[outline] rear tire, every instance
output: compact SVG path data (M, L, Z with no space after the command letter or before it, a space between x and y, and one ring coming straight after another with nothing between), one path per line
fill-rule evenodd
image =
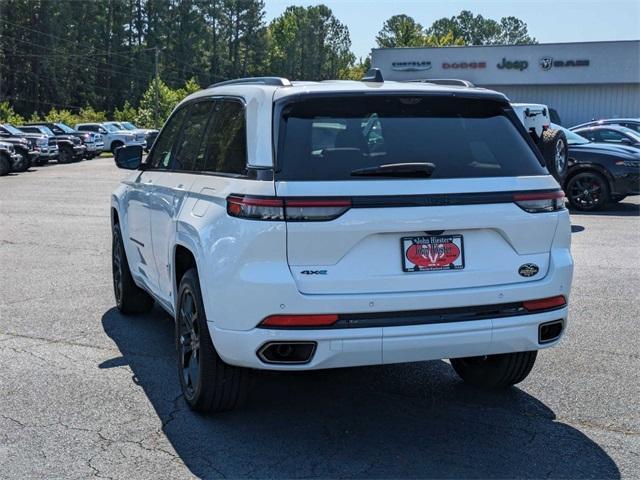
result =
M492 389L504 389L523 381L532 370L537 356L537 351L522 352L476 357L450 359L451 364L456 372L465 382L477 387Z
M1 153L0 154L0 176L4 176L8 174L11 170L11 163L9 159L5 154Z
M544 131L541 140L541 151L545 161L547 168L552 176L562 185L566 177L568 168L568 144L565 133L560 130L553 129Z
M250 383L250 370L225 363L217 353L212 342L205 315L197 271L195 268L191 268L183 275L179 287L175 334L180 382L185 400L192 410L200 412L219 412L231 410L243 403Z
M137 286L132 278L123 243L122 236L119 224L113 225L112 250L112 262L114 293L118 310L124 314L133 314L146 313L152 309L154 302L153 298L146 292Z
M571 177L567 183L566 192L567 197L572 208L582 211L594 211L603 208L610 200L609 186L607 181L601 174L591 171L578 173Z

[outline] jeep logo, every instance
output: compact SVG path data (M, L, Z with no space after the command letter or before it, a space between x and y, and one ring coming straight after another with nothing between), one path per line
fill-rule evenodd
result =
M300 272L303 275L325 275L327 274L327 270L304 270Z
M517 70L522 71L528 68L529 63L525 60L513 60L515 61L506 60L506 58L502 58L502 63L496 65L500 69Z

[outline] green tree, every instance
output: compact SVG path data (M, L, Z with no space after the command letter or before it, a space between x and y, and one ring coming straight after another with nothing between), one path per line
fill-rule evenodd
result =
M436 20L426 31L427 35L434 35L440 38L451 32L455 38L461 38L465 45L488 45L508 43L513 44L527 44L536 43L536 40L528 35L526 23L514 17L504 17L499 21L485 18L481 15L475 15L466 9L456 16Z
M383 27L376 36L376 40L378 47L385 48L410 47L420 46L424 45L424 33L422 25L417 22L411 17L402 14L400 15L394 15L384 22Z
M269 70L273 74L295 79L319 80L337 77L353 65L355 58L350 50L351 42L347 27L342 24L325 5L307 7L293 6L287 8L283 14L272 21L269 27Z
M121 109L117 108L114 111L113 117L115 121L122 121L135 122L138 115L138 111L130 104L128 100L125 100L125 102Z

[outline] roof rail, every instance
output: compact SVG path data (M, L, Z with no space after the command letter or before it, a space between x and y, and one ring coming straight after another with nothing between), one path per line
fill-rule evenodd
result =
M240 78L214 83L207 88L231 85L244 84L271 85L269 86L292 86L291 82L286 78L280 77L248 77L244 78Z
M363 82L376 82L380 83L385 81L384 80L381 71L377 68L372 68L367 71L365 75L362 79Z
M419 80L412 80L409 82L413 82L430 83L440 85L458 86L469 87L476 87L473 83L469 81L461 79L423 79Z

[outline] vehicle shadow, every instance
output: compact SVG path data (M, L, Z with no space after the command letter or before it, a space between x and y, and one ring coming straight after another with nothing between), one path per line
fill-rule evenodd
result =
M610 204L606 205L603 210L588 212L579 211L574 209L570 210L571 215L582 216L586 215L593 216L640 216L640 203L631 202L626 199L618 203Z
M173 345L173 320L158 309L146 316L124 317L113 307L102 316L103 329L113 339L123 356L101 363L100 368L128 365L133 373L133 380L142 387L161 419L164 433L181 459L194 475L205 478L296 477L422 478L538 478L547 476L569 478L619 478L620 474L614 462L599 446L578 430L555 420L555 414L542 403L518 388L499 393L479 391L460 383L447 362L439 361L399 365L294 373L256 372L253 387L246 405L237 411L217 415L205 416L191 412L181 397Z

